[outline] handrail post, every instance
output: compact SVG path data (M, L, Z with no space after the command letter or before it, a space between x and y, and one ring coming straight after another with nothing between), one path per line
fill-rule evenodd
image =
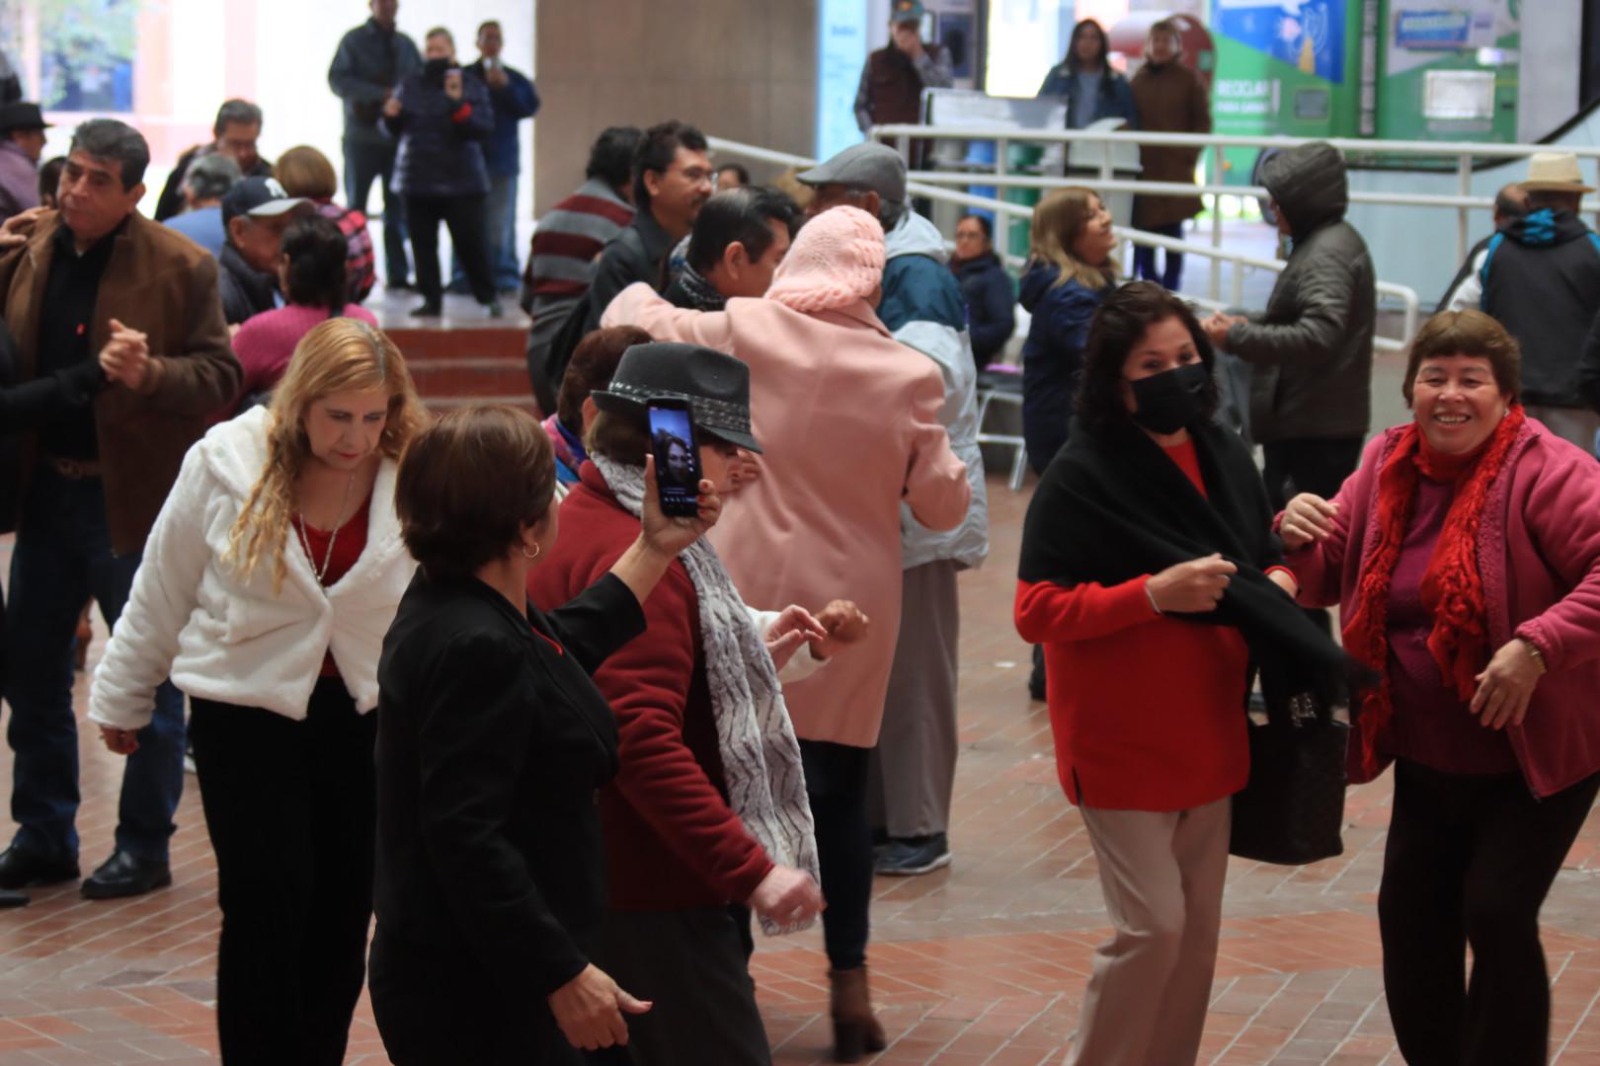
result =
M1212 210L1211 245L1214 249L1221 250L1223 245L1223 212L1222 193L1212 193ZM1221 286L1221 259L1213 256L1210 262L1209 298L1216 301L1219 297ZM1215 170L1214 180L1210 184L1221 186L1223 179L1224 149L1220 144L1213 147L1213 166Z
M1469 247L1469 220L1470 208L1464 205L1458 207L1458 249L1456 261L1465 261ZM1472 167L1472 156L1463 152L1458 159L1459 194L1464 197L1469 197L1471 193Z
M996 212L1001 238L999 246L1002 255L1010 253L1011 235L1014 218L1009 212ZM1009 139L1000 138L995 141L995 174L998 179L1008 176L1008 161ZM1005 201L1005 189L997 184L995 191L995 200Z

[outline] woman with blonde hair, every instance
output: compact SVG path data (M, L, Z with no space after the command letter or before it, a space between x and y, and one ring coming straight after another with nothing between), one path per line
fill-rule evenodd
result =
M223 1062L336 1066L343 1060L351 1017L363 983L367 932L372 912L376 674L382 639L415 568L401 540L394 502L397 459L425 419L410 376L397 346L368 324L342 317L319 324L302 339L271 405L215 427L190 451L148 540L127 608L116 626L91 688L89 713L112 752L135 751L137 731L150 720L156 686L167 676L191 698L190 732L207 826L216 855L222 923L217 982L218 1023Z
M1067 440L1075 392L1091 323L1102 301L1112 291L1117 267L1111 255L1116 243L1110 214L1095 191L1072 185L1055 191L1037 204L1031 224L1030 261L1020 281L1020 304L1033 316L1023 350L1023 431L1029 464L1041 476ZM1046 698L1042 648L1035 646L1029 689L1034 700Z

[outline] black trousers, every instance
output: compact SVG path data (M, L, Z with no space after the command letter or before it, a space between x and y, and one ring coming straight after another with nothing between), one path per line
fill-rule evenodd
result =
M439 256L439 226L441 222L448 227L456 255L466 275L474 297L480 304L486 304L497 298L490 269L486 195L445 198L413 196L405 197L405 209L412 247L418 290L428 304L438 305L442 299L443 289Z
M1156 248L1148 245L1136 245L1134 249L1133 274L1137 279L1157 282L1170 291L1180 290L1184 257L1182 252L1163 249L1164 263L1162 272L1156 269ZM1182 222L1175 222L1166 225L1146 227L1146 231L1181 241L1184 235Z
M669 911L615 911L608 913L594 961L628 992L654 1004L647 1014L629 1017L630 1051L635 1066L771 1066L771 1055L737 922L728 906L713 906Z
M385 284L390 287L407 284L409 275L406 253L407 229L403 198L391 187L397 147L391 142L374 144L346 140L343 146L344 152L347 206L368 215L369 190L374 180L380 184L383 208L383 235L385 266Z
M217 977L217 1013L222 1059L229 1066L338 1065L343 1062L351 1019L364 982L367 932L371 917L375 822L374 755L375 715L358 713L340 678L319 680L309 703L307 719L298 722L263 709L192 699L190 733L206 823L216 856L222 921Z
M874 865L867 804L870 749L802 739L800 745L809 801L814 821L823 893L828 905L822 914L825 947L832 970L855 969L865 964Z
M1548 1061L1549 981L1537 923L1540 909L1600 790L1599 774L1543 800L1533 799L1521 775L1452 775L1403 760L1397 764L1393 809L1378 899L1386 995L1399 1047L1409 1066L1541 1066ZM1464 956L1469 945L1474 959L1469 980Z

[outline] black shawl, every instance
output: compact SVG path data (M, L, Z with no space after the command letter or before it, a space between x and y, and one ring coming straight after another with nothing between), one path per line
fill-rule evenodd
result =
M1215 424L1191 430L1207 494L1203 495L1157 443L1130 422L1093 432L1079 422L1038 485L1025 521L1019 575L1027 583L1050 582L1067 588L1087 581L1112 586L1217 552L1239 567L1215 612L1171 615L1189 623L1235 626L1246 640L1270 706L1284 706L1289 697L1314 692L1326 707L1345 702L1349 661L1340 648L1264 572L1282 561L1281 541L1271 529L1273 514L1252 456L1236 434Z

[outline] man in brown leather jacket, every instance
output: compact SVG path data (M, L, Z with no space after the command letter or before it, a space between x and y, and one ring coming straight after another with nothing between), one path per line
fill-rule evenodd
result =
M891 11L891 39L888 45L871 53L863 70L855 104L855 113L859 128L865 133L874 125L921 123L921 92L926 88L948 88L953 84L952 61L949 51L942 44L922 42L921 25L925 12L921 0L894 0Z
M202 435L212 416L233 402L242 377L222 318L215 259L185 238L137 214L150 149L139 132L116 120L92 120L77 127L60 184L60 210L21 215L6 227L12 234L32 227L20 248L0 238L0 311L16 338L19 382L66 373L96 359L109 381L91 404L65 412L24 437L21 450L21 501L10 579L6 692L13 715L7 734L15 755L11 812L20 829L0 859L0 889L53 884L78 878L78 732L72 708L72 644L79 614L91 596L113 626L129 595L144 543L190 445ZM155 716L125 770L114 853L81 887L88 899L135 895L169 884L168 842L182 789L183 699L168 681L157 691Z

